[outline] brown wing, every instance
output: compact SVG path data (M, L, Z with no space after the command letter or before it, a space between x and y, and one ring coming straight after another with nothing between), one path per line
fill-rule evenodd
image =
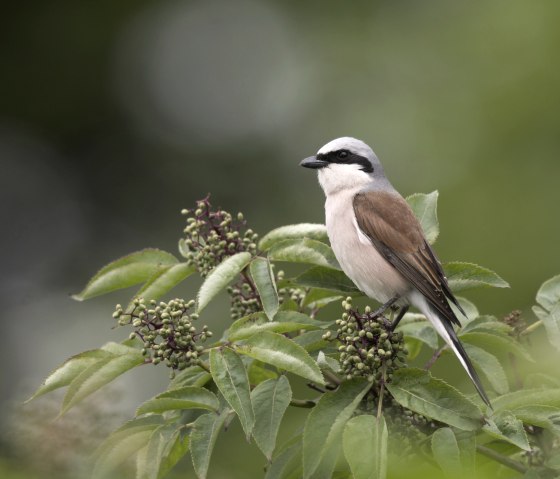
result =
M460 325L459 321L453 312L446 299L448 298L462 310L450 289L440 263L425 238L421 226L403 197L387 192L366 192L355 195L353 203L354 210L359 228L364 232L381 255L418 289L434 308L452 323Z

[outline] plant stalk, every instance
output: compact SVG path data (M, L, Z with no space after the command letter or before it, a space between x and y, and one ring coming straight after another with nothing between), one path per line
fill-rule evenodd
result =
M522 473L528 472L528 467L521 463L515 460L501 454L485 446L479 445L477 447L477 451L483 455L492 459L499 463L516 471Z

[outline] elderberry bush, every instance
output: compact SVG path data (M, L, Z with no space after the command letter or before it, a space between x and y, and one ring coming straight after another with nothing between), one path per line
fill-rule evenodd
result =
M391 310L380 316L372 312L377 306L357 289L341 270L330 247L324 225L308 223L278 227L261 237L249 227L242 214L235 215L211 205L208 196L184 211L186 226L179 241L179 256L152 247L115 260L100 270L74 299L83 300L114 292L123 296L113 315L119 326L113 334L119 336L99 348L74 355L49 375L33 398L67 386L60 413L65 413L126 372L148 363L170 367L173 375L167 388L138 407L134 416L99 445L91 466L94 478L127 477L161 479L173 469L181 476L212 477L213 464L221 451L213 451L218 436L236 419L241 427L231 440L238 442L243 437L262 453L263 475L266 479L311 478L379 479L408 477L555 478L560 472L560 382L553 371L545 371L532 357L545 353L551 365L560 359L557 325L560 308L560 275L545 282L538 291L532 314L515 311L503 318L483 313L463 295L476 286L505 288L509 285L491 270L467 262L451 262L442 266L467 315L458 334L487 387L494 408L482 404L467 378L425 317L407 312L394 332L391 328ZM437 192L426 195L416 194L407 199L431 239L438 237ZM175 298L170 291L188 278L192 285L198 276L199 287L195 298ZM230 296L229 320L227 312L209 313L208 305L222 293ZM214 334L203 324L218 313L223 328ZM442 361L455 370L440 377L432 372L432 366ZM277 441L281 424L292 437L284 444ZM125 296L125 288L140 285L132 297ZM190 454L192 466L180 458ZM292 415L293 408L302 408L299 415Z

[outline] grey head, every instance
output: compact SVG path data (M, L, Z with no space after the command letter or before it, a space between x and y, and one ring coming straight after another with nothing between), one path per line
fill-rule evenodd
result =
M381 189L387 190L392 188L385 176L381 163L371 148L363 141L350 137L342 137L331 141L320 148L316 155L306 158L299 165L308 168L317 169L319 174L319 181L326 194L348 188L364 190L370 189L374 190Z

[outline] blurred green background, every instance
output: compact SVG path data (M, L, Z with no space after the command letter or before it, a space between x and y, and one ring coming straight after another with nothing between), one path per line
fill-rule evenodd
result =
M439 189L441 234L436 248L442 260L470 260L495 270L512 284L511 290L487 290L469 294L483 312L503 315L517 308L529 313L536 290L544 280L560 272L558 190L560 183L560 28L560 2L506 0L485 2L411 1L255 1L49 0L4 4L0 32L0 160L0 213L3 260L0 287L3 332L1 394L3 435L0 450L1 477L82 477L84 457L101 437L130 415L136 405L165 387L167 372L159 368L132 372L107 391L98 394L68 422L55 421L57 398L21 408L20 403L55 366L74 353L125 337L126 331L112 331L112 305L126 300L128 292L80 304L69 299L103 263L148 245L174 251L183 226L179 211L211 191L214 205L245 213L254 229L262 233L284 223L323 221L323 197L314 175L297 164L335 136L352 135L372 144L392 182L405 195ZM213 465L212 477L260 477L264 461L255 448L237 442L237 425L218 445L222 460ZM229 322L226 302L209 312L208 322L221 329ZM192 282L178 289L177 295L192 296L197 285ZM193 477L187 460L182 477Z

